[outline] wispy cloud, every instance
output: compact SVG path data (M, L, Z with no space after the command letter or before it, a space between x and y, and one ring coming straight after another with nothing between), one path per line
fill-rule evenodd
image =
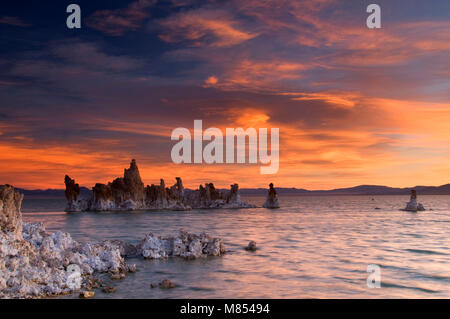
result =
M330 104L345 108L351 108L355 106L361 98L360 94L348 92L341 92L337 91L331 92L321 91L323 92L316 93L312 92L308 93L304 92L294 93L281 93L281 95L285 95L292 96L292 100L303 101L323 101Z
M98 69L110 71L125 71L138 68L141 64L139 60L125 56L105 54L98 45L92 43L72 40L71 42L67 41L54 44L50 52L55 56L70 62L74 65L84 66L90 69Z
M239 20L234 19L227 11L219 9L203 9L199 9L182 12L172 15L165 19L158 21L161 31L159 37L164 41L171 43L184 41L193 46L201 46L208 45L218 47L227 47L236 45L256 37L257 33L247 31L240 26Z
M134 31L141 27L142 23L150 16L145 10L156 2L153 0L137 0L129 5L128 7L114 10L98 10L87 19L87 26L111 36L122 36L128 31Z
M0 24L5 24L13 26L24 27L30 27L31 25L31 24L26 23L21 19L17 17L9 16L2 16L4 17L0 17Z
M280 127L280 172L270 180L287 187L327 188L369 183L411 186L419 180L424 184L443 184L448 182L450 152L447 145L450 138L449 22L428 15L425 20L412 9L413 20L383 18L383 29L369 31L364 25L364 13L359 20L347 9L360 8L345 1L238 0L222 1L176 0L157 8L159 18L149 21L147 29L143 27L152 9L150 1L135 1L121 9L97 11L91 18L91 27L110 35L119 36L133 30L143 33L123 40L139 41L147 36L160 45L133 42L128 48L110 37L96 43L76 39L52 41L41 51L18 52L13 59L1 63L0 91L2 103L0 110L0 181L31 187L63 187L63 175L69 172L83 185L90 186L97 181L107 181L120 174L130 158L137 157L145 183L181 176L190 188L211 180L223 187L238 181L243 187L267 186L267 176L259 176L259 165L203 166L175 165L170 162L170 130L177 127L192 128L194 119L203 119L204 127Z

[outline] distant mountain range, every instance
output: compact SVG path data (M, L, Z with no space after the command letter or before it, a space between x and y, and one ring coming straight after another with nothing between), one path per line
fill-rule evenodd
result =
M450 195L450 184L439 186L419 186L407 188L394 188L385 186L369 185L363 185L347 188L341 188L329 190L310 190L294 188L276 188L278 194L283 195L293 194L298 195L318 195L316 196L325 195L408 195L412 189L415 189L419 195ZM267 194L267 189L260 188L256 189L244 189L240 189L242 194Z
M316 196L333 195L408 195L412 189L415 189L419 195L450 195L450 184L439 186L419 186L407 188L394 188L385 186L369 185L364 185L348 188L342 188L330 190L310 190L295 188L281 188L275 187L279 195L312 195ZM59 189L35 190L17 189L28 198L61 198L65 197L64 190ZM263 195L267 194L267 189L261 188L251 189L253 188L241 188L241 194L246 195ZM92 192L89 189L85 187L80 188L82 195L87 196Z
M25 197L30 198L64 198L65 196L65 190L63 189L58 189L36 190L30 190L18 188L15 189L19 191L19 192L25 195ZM91 190L85 187L80 187L80 192L82 196L88 196L91 194Z

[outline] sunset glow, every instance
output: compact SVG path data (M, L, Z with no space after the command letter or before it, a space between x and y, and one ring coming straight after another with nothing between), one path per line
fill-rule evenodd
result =
M390 1L379 1L384 8L383 29L369 30L364 23L364 10L341 1L231 1L226 7L217 2L186 6L173 4L173 10L161 12L153 1L135 1L122 8L102 2L104 10L84 10L88 23L77 33L55 28L36 37L28 31L45 27L45 17L22 16L0 20L1 28L8 31L8 37L1 40L7 48L0 53L0 182L31 189L64 188L64 175L68 174L83 186L92 187L95 182L107 182L122 174L132 158L136 158L145 184L158 183L161 177L170 185L180 175L188 188L212 181L221 188L237 182L242 187L267 187L269 181L283 187L323 189L369 184L394 186L439 185L450 182L450 29L448 1L439 1L431 8L422 1L410 1L415 4L401 9ZM177 127L192 128L194 119L202 119L205 127L280 128L280 166L277 175L260 175L259 165L240 165L172 164L170 132Z

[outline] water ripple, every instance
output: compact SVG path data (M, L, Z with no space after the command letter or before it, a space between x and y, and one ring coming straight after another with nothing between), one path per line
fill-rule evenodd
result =
M216 237L222 238L228 251L223 257L194 260L171 259L160 261L145 260L136 258L129 261L137 264L138 272L115 284L118 292L113 295L98 293L97 298L380 298L450 298L450 266L449 233L446 223L450 222L450 196L421 196L420 200L427 207L432 207L438 210L412 214L398 210L407 200L407 196L288 196L279 198L283 208L276 210L268 210L261 208L245 210L223 210L178 212L88 213L67 214L62 212L64 200L24 200L24 220L33 222L43 221L49 231L62 230L70 233L79 242L108 239L120 239L137 244L149 232L165 236L172 235L182 229L197 233L205 231ZM366 284L368 264L375 264L381 267L381 289L369 289ZM149 284L167 278L176 283L177 288L167 291L151 288ZM256 241L259 249L255 252L249 252L244 250L250 240ZM248 199L258 205L265 200L261 196Z

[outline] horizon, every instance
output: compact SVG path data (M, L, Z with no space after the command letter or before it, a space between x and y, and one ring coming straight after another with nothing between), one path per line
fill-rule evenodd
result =
M303 190L312 192L321 191L332 191L342 189L349 189L363 186L372 187L383 187L397 189L412 189L420 187L440 187L450 185L450 182L445 184L437 185L420 185L401 187L394 187L386 185L361 184L348 187L344 187L325 189L310 189L302 187L287 187L274 185L274 189L290 189ZM64 191L66 188L58 188L36 189L32 189L20 187L16 187L15 185L10 185L17 189L21 189L27 191ZM240 189L258 190L263 189L268 190L268 185L265 187L241 187L239 183L238 184ZM206 183L213 183L216 189L229 189L226 187L218 186L212 181L206 181L203 185ZM89 187L84 185L80 185L80 188L91 190L94 185ZM186 187L184 188L193 190L198 189L199 185L193 187ZM157 181L156 183L145 183L143 180L144 186L153 184L158 185ZM166 180L164 180L166 183L166 187L173 185ZM111 181L104 182L105 185L114 180L109 180ZM77 184L78 182L75 180ZM183 178L182 178L184 184Z
M310 2L282 1L277 3L254 1L207 2L109 1L77 1L82 9L82 29L68 29L65 24L67 0L52 4L16 2L5 4L0 9L0 24L2 28L0 62L0 183L28 189L56 189L63 184L63 175L68 174L81 185L111 181L122 174L130 158L138 158L142 180L158 182L160 177L170 183L175 176L182 176L190 188L210 180L223 189L238 181L241 188L264 188L270 182L286 188L325 189L345 188L363 184L409 187L413 185L444 185L450 178L450 121L449 2L442 0L433 2L433 7L422 1L410 1L408 5L384 0L378 2L382 9L382 29L368 29L366 24L368 0L358 4L335 0ZM171 159L171 131L178 127L192 128L195 119L203 120L204 127L227 128L279 128L280 142L279 171L273 175L260 175L260 164L174 164Z
M0 16L0 299L79 299L147 299L171 317L279 317L281 310L300 311L304 300L450 298L450 251L448 247L450 210L450 0L360 0L63 0L55 1L17 0L1 3Z

